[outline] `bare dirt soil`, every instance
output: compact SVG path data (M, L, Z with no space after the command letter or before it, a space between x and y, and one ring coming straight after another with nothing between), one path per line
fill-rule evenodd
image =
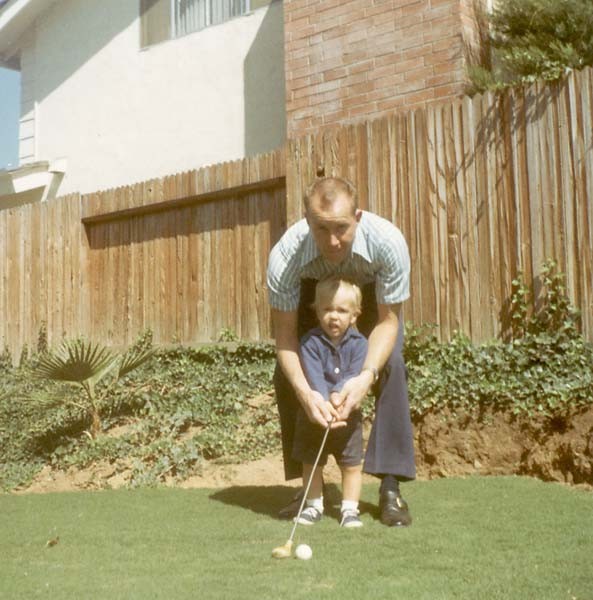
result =
M505 413L487 412L478 416L446 413L430 414L414 422L418 479L476 475L523 475L593 489L593 408L569 416L550 418L521 418ZM192 476L182 482L167 482L183 488L222 488L232 486L268 486L285 484L280 454L255 461L241 464L224 464L213 462L204 464L199 475ZM46 466L37 476L31 485L16 493L37 493L123 487L127 484L130 470L126 465L103 462L83 470L56 471ZM339 482L339 470L332 462L325 473L327 482ZM374 480L369 476L366 481Z
M418 466L421 474L428 478L469 475L473 474L490 475L520 475L533 476L546 481L553 481L577 485L593 486L593 408L570 415L551 418L540 417L536 418L516 417L507 413L485 413L478 418L465 415L438 414L428 416L416 425L415 433L419 459Z

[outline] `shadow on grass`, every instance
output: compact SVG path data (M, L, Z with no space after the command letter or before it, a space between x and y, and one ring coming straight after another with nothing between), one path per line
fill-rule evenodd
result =
M210 495L209 498L227 505L235 506L274 518L278 518L278 512L293 499L298 490L293 486L233 486L219 490ZM327 484L325 490L325 515L338 519L340 512L341 493L337 484ZM369 514L375 519L379 518L377 507L365 501L361 501L359 506L361 513Z

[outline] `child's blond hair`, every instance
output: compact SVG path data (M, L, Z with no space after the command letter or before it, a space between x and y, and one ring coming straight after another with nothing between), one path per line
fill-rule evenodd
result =
M350 293L352 302L356 316L360 315L362 306L362 294L359 286L355 283L338 275L334 275L321 280L317 283L315 291L315 299L312 307L316 310L325 299L332 298L341 287L346 289Z

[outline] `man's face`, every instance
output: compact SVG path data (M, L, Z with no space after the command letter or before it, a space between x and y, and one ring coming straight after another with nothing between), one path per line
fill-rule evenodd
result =
M349 256L354 239L357 225L360 220L362 213L359 209L353 212L351 199L346 194L339 194L332 203L322 208L319 199L315 197L311 198L306 214L306 218L319 251L326 260L334 264L339 264Z

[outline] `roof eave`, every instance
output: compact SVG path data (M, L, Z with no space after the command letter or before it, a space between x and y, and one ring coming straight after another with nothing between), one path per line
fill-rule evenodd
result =
M39 15L47 9L56 0L9 0L4 4L0 6L0 66L16 70L20 70L20 53L23 35L35 22Z

